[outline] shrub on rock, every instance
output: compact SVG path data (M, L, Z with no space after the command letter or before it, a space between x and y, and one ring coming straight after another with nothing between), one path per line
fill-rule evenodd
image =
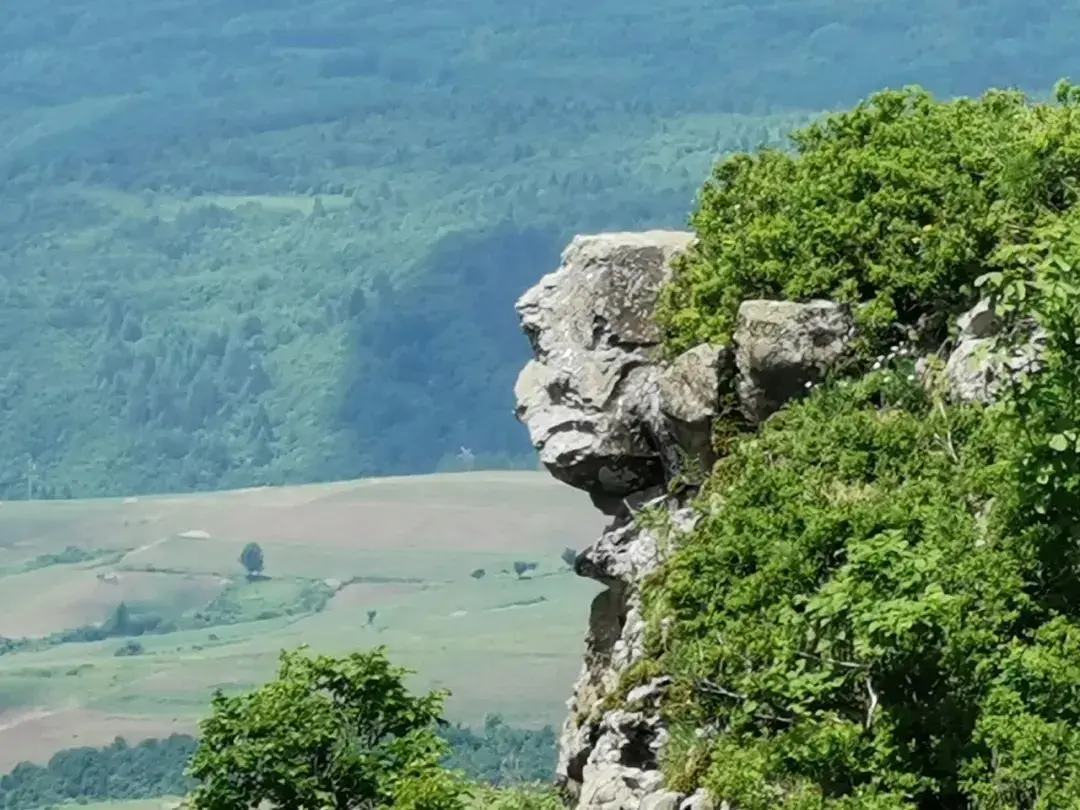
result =
M767 149L755 155L737 154L719 163L704 188L692 223L698 238L695 247L676 261L674 278L662 294L658 314L672 356L703 342L729 343L738 307L747 298L779 298L800 301L823 298L855 306L856 321L869 345L887 336L895 324L932 326L933 316L956 312L973 302L973 285L998 247L1024 239L1046 208L1059 209L1075 204L1080 173L1080 112L1069 84L1057 86L1058 104L1031 105L1022 93L994 90L976 100L937 101L920 87L879 93L850 111L831 115L791 136L794 153Z
M833 377L750 432L731 439L696 501L701 518L645 587L650 655L673 680L662 708L673 729L666 764L668 783L683 793L701 787L736 810L1044 810L1080 806L1080 351L1080 139L1080 93L1061 83L1055 105L1030 105L1017 93L991 92L978 101L936 102L920 90L880 94L850 113L832 116L796 136L797 155L736 156L717 167L694 221L701 241L675 273L660 312L671 351L730 339L739 303L746 298L830 298L852 304L867 347L889 336L891 326L942 321L986 293L1003 322L999 348L1039 327L1039 361L1015 367L996 404L951 404L932 383L924 386L906 357L860 377Z

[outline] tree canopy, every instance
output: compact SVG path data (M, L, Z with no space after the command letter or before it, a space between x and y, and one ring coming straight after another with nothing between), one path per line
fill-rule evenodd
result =
M282 653L277 678L249 693L235 696L214 695L209 716L200 723L201 737L190 767L190 775L199 782L190 799L195 810L234 810L268 801L280 808L423 808L427 810L453 810L462 806L465 784L440 764L451 749L436 731L446 693L437 691L418 696L410 695L403 682L409 671L392 666L381 648L336 659L328 656L309 656L304 649Z
M10 58L0 76L0 118L5 126L0 175L0 495L38 498L217 489L454 469L536 467L535 455L512 413L511 386L529 351L512 313L515 299L556 263L572 233L683 226L702 178L717 156L785 143L783 135L824 111L846 107L875 89L918 82L944 97L979 93L989 85L1045 89L1074 62L1080 22L1069 5L1045 0L916 0L909 2L818 0L674 0L663 7L628 0L526 4L473 0L446 7L414 4L373 11L348 0L267 3L152 0L67 0L59 4L12 1L6 5L0 48Z
M260 545L255 542L249 542L243 547L239 560L250 576L260 574L264 569L265 560L263 551Z

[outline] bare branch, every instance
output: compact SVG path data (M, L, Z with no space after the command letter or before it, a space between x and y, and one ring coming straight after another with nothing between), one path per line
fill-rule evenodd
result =
M868 693L870 699L866 719L866 728L869 732L873 725L874 713L878 705L878 696L874 690L870 676L868 675L865 683Z
M701 680L697 685L699 690L707 694L730 699L741 702L749 700L748 696L723 687L711 681ZM753 718L769 722L773 722L792 725L796 722L796 718L777 714L770 711L759 711L752 713Z

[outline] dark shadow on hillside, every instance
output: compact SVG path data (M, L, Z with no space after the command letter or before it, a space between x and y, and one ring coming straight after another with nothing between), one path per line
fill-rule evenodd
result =
M519 329L513 303L524 291L557 265L564 238L553 230L523 230L509 223L483 231L459 233L442 239L410 275L411 282L395 288L383 279L354 296L348 349L349 359L340 389L337 416L346 438L343 460L348 475L429 473L463 447L471 451L477 467L533 467L536 463L524 429L513 416L513 386L517 373L529 357L528 344Z

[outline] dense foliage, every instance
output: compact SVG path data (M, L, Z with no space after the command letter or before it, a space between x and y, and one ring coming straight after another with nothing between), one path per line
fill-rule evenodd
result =
M444 763L447 767L465 773L470 779L499 786L521 783L537 783L551 780L555 768L556 736L553 728L547 727L537 730L516 728L508 725L498 716L487 717L483 729L475 730L459 725L440 729L440 735L449 743L451 751Z
M893 350L866 376L839 375L732 444L698 497L701 524L676 542L671 559L647 586L652 664L677 678L666 712L676 728L665 766L669 783L683 790L700 786L742 810L1052 810L1080 803L1080 547L1076 544L1080 484L1080 218L1075 207L1080 180L1080 93L1063 82L1054 105L1024 106L1017 94L991 93L976 102L936 104L921 92L881 95L847 115L827 119L799 136L804 156L739 158L721 166L695 220L705 245L669 295L673 347L729 333L733 302L746 293L799 297L842 294L858 306L870 334L893 320L952 311L987 291L1005 325L994 351L1015 357L997 405L951 404L932 373L923 384L905 350ZM718 185L727 177L743 184L738 202ZM1032 359L1032 323L1042 329L1040 355ZM800 245L791 240L792 221L803 230Z
M78 800L84 801L134 799L183 794L192 786L184 771L196 748L196 741L188 735L173 735L163 740L147 740L131 746L119 738L112 744L101 749L86 747L69 749L56 753L46 765L22 763L0 779L0 808L7 810L26 810Z
M813 111L849 104L874 88L920 82L945 95L977 92L989 84L1044 88L1073 62L1078 20L1068 7L1045 0L920 0L900 6L888 2L681 0L658 7L622 2L511 4L491 0L375 6L335 0L259 3L78 0L44 3L10 0L0 38L0 312L0 493L7 497L83 495L239 486L477 466L532 466L527 439L511 415L512 380L528 352L511 310L514 298L550 268L572 231L682 225L701 178L717 155L774 142Z
M693 224L700 238L697 249L682 262L675 281L666 289L660 314L673 352L703 341L726 342L731 336L739 303L749 298L830 299L855 305L857 322L871 344L907 336L895 326L913 326L921 319L930 331L973 300L974 284L997 249L1029 233L1044 205L1058 209L1075 204L1080 173L1080 146L1075 135L1080 118L1076 105L1031 105L1021 92L992 91L977 100L961 99L941 104L922 88L878 93L851 111L834 114L792 134L793 153L765 149L756 155L738 154L719 163L705 188Z
M264 554L260 545L254 542L249 542L243 548L238 560L247 572L249 577L251 577L261 574L264 569Z
M201 737L188 771L198 783L190 798L194 810L229 810L270 802L273 806L347 809L354 807L392 807L443 810L460 808L467 789L459 775L440 766L450 747L435 733L446 692L436 691L413 697L403 683L409 672L391 665L381 648L336 659L325 655L309 656L303 650L282 653L277 678L249 693L231 696L218 692L211 702L210 715L200 723Z

